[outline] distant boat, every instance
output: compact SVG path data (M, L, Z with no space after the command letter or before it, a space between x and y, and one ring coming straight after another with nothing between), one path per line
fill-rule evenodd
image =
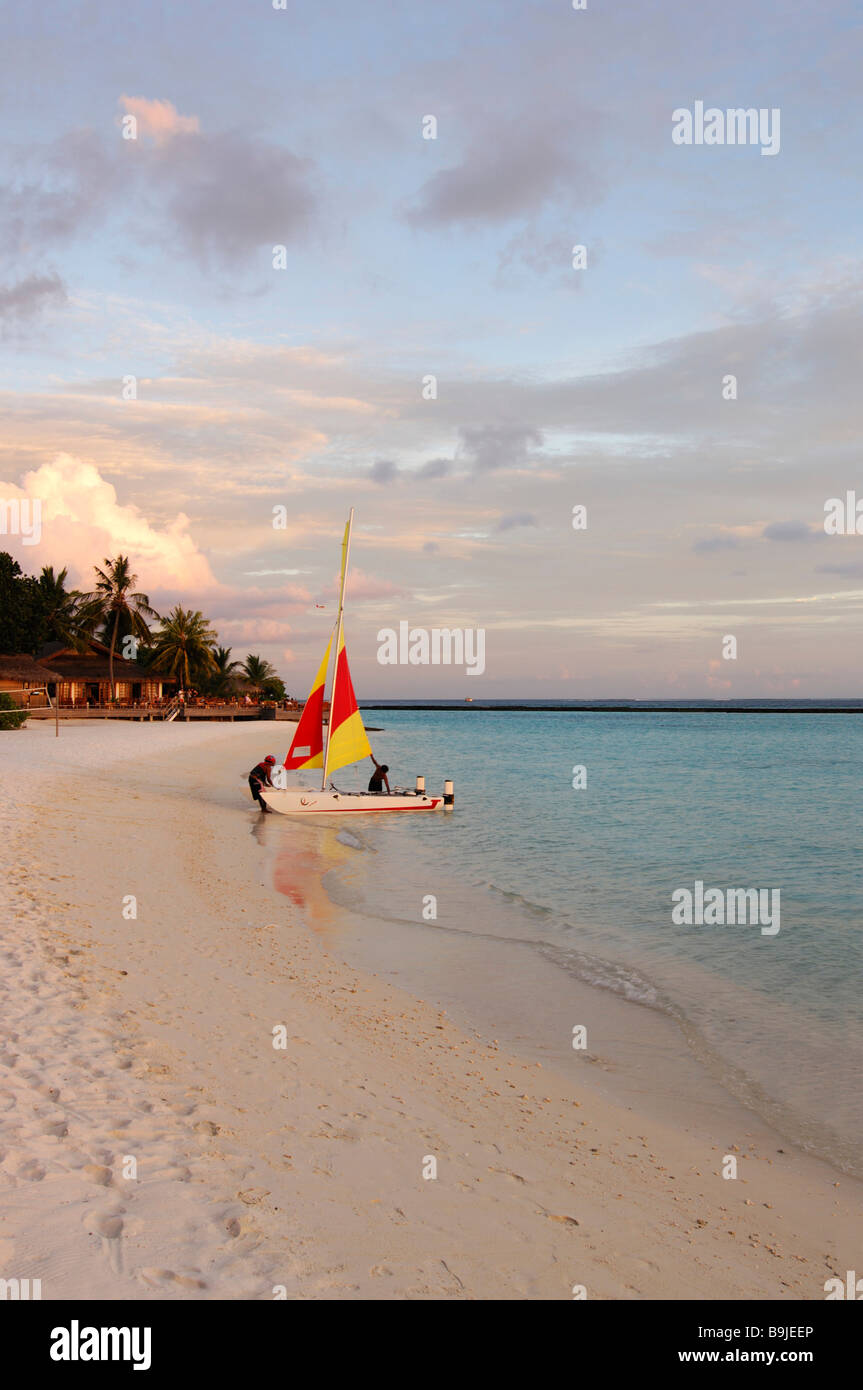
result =
M317 789L263 788L261 796L269 808L284 814L375 813L398 811L433 811L453 804L452 786L448 783L443 796L426 795L423 778L418 778L416 791L397 789L392 793L344 792L327 785L330 773L371 756L371 749L356 698L348 664L343 631L344 596L354 512L351 508L343 539L338 615L284 764L287 771L322 768L321 788ZM328 722L324 724L325 689L334 637L336 654L332 676Z
M473 703L473 697L465 697L464 702L467 703Z

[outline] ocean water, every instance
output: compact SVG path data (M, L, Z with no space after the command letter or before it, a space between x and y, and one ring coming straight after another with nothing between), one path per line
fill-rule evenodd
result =
M863 888L859 842L863 715L480 711L400 711L366 712L376 756L390 765L390 783L411 787L419 771L434 792L451 776L457 787L454 813L364 820L347 831L359 853L326 881L333 898L416 931L428 894L436 897L438 917L450 930L528 942L561 971L676 1018L686 1044L733 1093L801 1146L863 1176ZM776 935L763 935L758 925L674 925L672 893L700 880L708 887L780 890L780 928ZM587 787L572 788L575 766L586 768ZM356 773L336 776L338 785L356 784Z

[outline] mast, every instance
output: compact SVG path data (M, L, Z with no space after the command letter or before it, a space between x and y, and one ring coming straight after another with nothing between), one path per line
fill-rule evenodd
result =
M330 708L326 731L327 735L324 749L321 791L326 789L332 717L334 709L340 649L342 637L344 600L354 509L351 507L344 538L338 614L337 620L333 675L330 697Z

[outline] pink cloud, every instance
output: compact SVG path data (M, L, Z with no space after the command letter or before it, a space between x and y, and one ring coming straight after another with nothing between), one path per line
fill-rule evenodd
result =
M198 116L181 116L170 101L122 95L120 101L126 113L135 117L139 133L149 136L158 144L163 144L177 134L199 133L200 128Z
M266 643L282 640L291 635L292 629L288 623L262 618L233 619L215 618L212 623L217 629L223 642L227 641L253 643L257 642Z
M247 588L233 590L234 598L244 605L251 604L260 608L268 608L277 607L282 611L298 612L308 607L312 601L311 592L303 586L296 584L286 584L267 588L255 586Z
M382 580L367 574L358 568L352 566L349 572L346 588L346 597L352 599L369 599L398 596L406 592L404 588L386 580ZM338 597L339 574L335 574L331 585L324 590L325 597Z
M92 464L62 452L51 461L26 474L20 488L3 483L5 494L41 502L41 539L38 545L15 550L16 557L27 572L47 564L68 568L71 582L88 589L93 579L93 565L108 556L127 553L144 592L164 588L176 594L178 590L193 589L208 592L217 586L207 559L189 533L189 518L180 512L162 529L153 525L135 504L120 504L115 489ZM10 550L15 548L16 538L10 537Z

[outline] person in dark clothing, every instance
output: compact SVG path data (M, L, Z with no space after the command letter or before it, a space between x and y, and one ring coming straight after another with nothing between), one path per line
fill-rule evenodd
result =
M373 754L371 754L372 760L375 765L375 770L370 779L368 786L368 792L382 793L384 783L388 794L391 791L387 775L388 771L388 765L378 763Z
M266 806L261 796L261 791L264 786L273 787L271 771L276 762L274 755L267 755L265 759L254 767L249 774L249 786L253 797L259 804L261 811L265 813L270 813L270 808Z

